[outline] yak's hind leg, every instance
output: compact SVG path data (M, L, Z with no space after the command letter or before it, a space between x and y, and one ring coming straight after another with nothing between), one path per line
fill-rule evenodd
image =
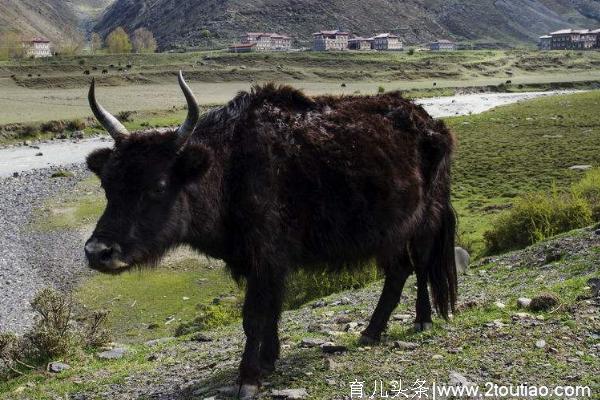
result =
M378 303L367 328L362 332L361 343L366 344L375 343L380 341L381 335L386 328L391 314L399 303L403 288L408 277L412 272L412 268L409 256L403 245L401 250L397 250L389 251L378 256L377 259L378 266L384 271L385 275L384 287Z
M417 283L416 315L414 325L414 329L419 332L428 330L433 327L432 320L432 310L429 293L428 282L428 274L427 270L429 258L433 256L431 253L432 248L430 239L421 241L411 241L408 250L410 253L412 265L414 265Z

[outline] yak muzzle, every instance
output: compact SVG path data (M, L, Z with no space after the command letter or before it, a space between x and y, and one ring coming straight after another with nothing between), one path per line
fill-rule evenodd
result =
M85 253L91 268L103 272L116 272L125 269L129 265L126 263L121 260L122 250L120 245L116 243L108 243L99 239L92 237L87 242L85 245Z

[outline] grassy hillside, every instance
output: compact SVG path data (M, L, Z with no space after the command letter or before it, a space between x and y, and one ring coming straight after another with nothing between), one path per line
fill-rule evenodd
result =
M299 45L310 45L311 33L324 29L344 29L360 35L371 35L375 32L395 31L409 44L423 43L438 38L453 38L467 42L491 45L535 44L538 35L570 25L578 26L597 25L600 12L600 5L593 0L513 1L508 2L461 0L444 1L438 0L415 0L407 1L377 0L368 2L353 0L318 1L274 0L259 1L253 0L235 0L224 2L209 0L188 0L175 2L168 0L117 0L106 12L96 28L105 35L117 26L124 26L130 31L144 25L155 33L162 48L172 48L190 46L205 46L211 43L203 37L202 30L209 30L212 34L214 43L223 44L236 38L244 31L281 31L292 35Z
M372 392L375 381L402 380L404 387L410 388L417 379L426 381L426 385L449 383L457 373L484 390L486 381L501 385L546 385L551 388L560 385L587 386L594 397L600 388L600 363L598 359L599 331L598 309L600 301L588 286L589 279L598 278L597 265L600 261L600 237L590 228L567 234L525 250L481 262L460 278L459 310L449 322L434 320L436 328L426 333L415 333L412 329L415 297L414 280L409 280L402 300L382 344L374 347L362 347L357 344L358 334L374 307L381 289L380 283L360 290L334 295L314 305L284 313L281 326L283 352L276 371L262 389L260 399L268 399L272 389L306 388L310 399L340 399L350 395L350 383L358 379ZM60 374L32 373L0 386L1 397L7 399L47 399L71 395L77 398L161 398L178 399L203 398L218 394L218 398L229 398L226 388L234 383L243 344L242 328L238 322L205 333L200 343L191 336L131 346L123 359L103 362L90 353L66 360L72 368ZM559 302L542 311L522 310L517 305L517 298L538 296L551 293ZM306 337L343 345L344 351L327 355L318 347L308 348L301 343Z

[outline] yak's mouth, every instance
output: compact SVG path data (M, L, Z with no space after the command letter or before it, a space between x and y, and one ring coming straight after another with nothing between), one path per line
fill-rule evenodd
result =
M85 252L90 268L99 272L109 274L119 274L129 270L134 267L140 267L156 265L162 257L162 253L154 252L137 251L133 248L126 252L122 246L117 243L106 244L111 242L109 241L91 237L85 245Z

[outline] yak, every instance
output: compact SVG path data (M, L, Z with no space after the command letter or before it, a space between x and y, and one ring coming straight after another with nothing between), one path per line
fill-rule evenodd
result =
M324 96L310 97L291 87L265 84L240 93L228 103L201 116L199 106L180 71L178 81L187 101L188 115L180 128L131 133L96 101L94 80L89 91L89 102L94 115L115 140L114 147L95 150L87 158L88 168L99 177L107 199L106 207L84 249L91 268L106 273L118 273L134 266L155 264L171 249L184 244L213 258L222 259L234 278L245 283L246 292L242 313L246 342L239 369L239 397L248 399L257 393L262 377L273 371L280 352L278 329L287 280L296 269L340 271L374 259L385 276L383 290L373 314L360 339L362 343L378 343L401 296L405 281L414 272L417 286L415 329L422 330L432 327L430 293L437 312L446 319L455 306L457 288L454 249L456 218L450 200L452 155L456 140L443 122L432 118L424 109L394 92L368 96Z

